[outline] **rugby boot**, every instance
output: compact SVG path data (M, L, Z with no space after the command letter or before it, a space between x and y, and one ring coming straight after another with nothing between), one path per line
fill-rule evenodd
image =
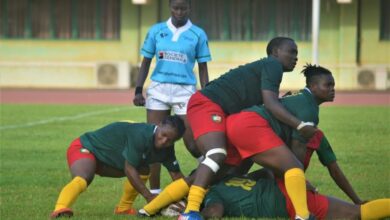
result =
M114 211L114 214L119 215L137 215L137 210L133 208L127 209L128 210L119 211L117 206Z
M200 213L195 211L191 211L187 213L181 213L178 218L178 220L203 220L203 218L200 214Z

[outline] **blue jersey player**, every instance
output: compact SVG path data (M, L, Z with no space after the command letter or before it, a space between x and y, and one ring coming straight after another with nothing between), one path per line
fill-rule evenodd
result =
M183 137L187 149L196 157L202 156L196 150L191 131L187 125L186 112L188 100L196 90L197 81L193 70L196 61L198 65L200 86L203 88L208 82L208 75L207 62L211 60L210 50L209 52L207 35L202 29L191 23L189 16L191 8L190 0L169 0L169 8L171 12L171 16L167 21L153 25L150 29L145 39L141 52L143 58L136 86L135 95L133 102L136 106L145 106L147 110L147 122L158 124L162 119L171 114L171 111L182 118L186 125L186 131ZM151 189L158 192L160 167L159 165L152 165L150 181ZM149 72L151 61L155 56L156 62L155 67L151 75L151 82L146 92L146 101L142 93L144 84Z

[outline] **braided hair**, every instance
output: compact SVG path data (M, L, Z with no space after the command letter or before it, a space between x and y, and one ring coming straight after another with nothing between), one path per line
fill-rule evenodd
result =
M306 86L308 86L318 80L320 76L325 75L332 75L331 71L325 68L318 65L306 64L301 72L306 78Z

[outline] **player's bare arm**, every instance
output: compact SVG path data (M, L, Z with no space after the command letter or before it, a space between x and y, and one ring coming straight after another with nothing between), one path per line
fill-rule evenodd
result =
M149 72L150 66L152 59L144 57L140 67L139 74L137 79L135 95L133 101L134 105L139 106L144 106L145 104L145 99L143 95L142 96L142 92L144 84Z
M126 161L125 164L125 173L127 177L136 190L149 202L150 201L156 196L154 195L153 195L142 181L140 177L140 175L137 169L131 165Z
M362 204L364 203L358 196L351 185L341 169L338 165L337 161L334 161L334 162L328 165L327 167L330 175L334 181L354 203L355 204Z
M299 120L289 112L283 106L278 99L278 94L272 91L268 90L262 90L262 95L265 107L279 120L293 128L297 128L302 136L308 139L312 137L316 131L317 130L314 126L306 125L302 127L297 127L303 122Z
M208 72L207 62L202 62L204 63L198 63L199 79L201 87L202 88L204 88L209 81Z

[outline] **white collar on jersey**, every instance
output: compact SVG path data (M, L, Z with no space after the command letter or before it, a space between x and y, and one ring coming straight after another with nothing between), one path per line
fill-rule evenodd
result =
M155 133L158 127L159 126L155 126L153 133Z
M307 90L311 95L312 93L309 88L305 87L304 90Z
M171 40L175 42L179 40L178 39L182 33L186 31L192 26L192 22L188 19L185 25L181 27L177 28L173 25L171 17L170 17L166 23L169 29L173 32L173 36Z

